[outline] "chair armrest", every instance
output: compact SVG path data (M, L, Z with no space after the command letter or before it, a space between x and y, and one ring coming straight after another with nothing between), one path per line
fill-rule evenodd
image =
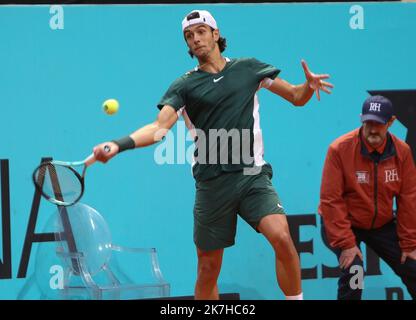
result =
M150 257L150 261L151 263L153 276L158 280L158 282L164 283L166 282L161 271L158 259L157 251L156 248L144 248L132 247L128 247L117 245L112 244L111 247L112 250L121 253L143 254L148 254Z

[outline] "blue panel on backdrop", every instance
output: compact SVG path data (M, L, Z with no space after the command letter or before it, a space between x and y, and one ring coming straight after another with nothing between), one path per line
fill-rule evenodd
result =
M226 37L228 46L224 54L229 57L255 57L281 69L280 77L296 84L305 82L300 60L304 58L315 73L330 73L335 88L332 95L323 94L319 103L314 96L305 108L297 108L264 90L260 92L261 121L265 145L265 158L274 168L273 182L291 220L296 215L307 216L299 222L299 241L312 243L311 253L301 253L301 262L307 276L303 282L305 299L335 299L337 278L325 276L324 267L336 267L336 258L323 244L320 233L320 220L316 213L319 199L320 180L326 151L331 141L358 126L362 102L372 90L416 90L414 58L416 54L414 31L416 27L416 3L362 3L358 6L346 4L259 4L65 6L51 10L51 6L0 6L0 87L2 104L0 131L0 159L8 159L10 179L11 257L12 277L0 280L0 299L14 299L33 270L37 244L33 245L25 276L18 278L19 271L23 272L22 254L30 213L33 208L34 190L31 180L32 171L44 157L66 160L82 160L97 143L121 137L154 120L157 114L157 103L172 81L198 64L188 56L181 29L181 22L185 14L196 8L208 10L216 17L222 36ZM173 164L160 164L155 158L160 150L157 145L145 149L126 152L104 165L98 164L90 168L83 202L97 209L109 224L114 242L123 245L158 248L163 276L170 282L173 296L192 295L196 276L196 253L193 241L193 206L195 190L190 164L185 156L191 146L182 120L175 127L170 138L174 140ZM264 239L243 222L239 221L236 245L226 250L219 282L220 292L240 292L242 299L280 299L284 297L276 283L273 252ZM386 299L386 287L403 289L405 298L410 298L399 278L383 263L371 265L376 274L366 277L364 297L368 299ZM41 200L35 232L41 232L55 207ZM110 116L102 111L101 104L108 98L117 98L121 106L117 114ZM390 131L405 140L408 128L397 121ZM62 14L63 24L59 24L56 14ZM29 298L38 298L36 292Z

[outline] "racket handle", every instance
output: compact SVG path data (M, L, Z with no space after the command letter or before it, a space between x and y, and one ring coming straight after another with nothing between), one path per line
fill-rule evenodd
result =
M96 159L93 152L91 155L90 155L84 160L85 166L89 166L96 162Z
M89 166L96 162L97 159L95 157L93 152L92 154L85 159L84 162L86 166ZM110 146L106 145L104 147L104 151L107 153L109 153L111 150Z

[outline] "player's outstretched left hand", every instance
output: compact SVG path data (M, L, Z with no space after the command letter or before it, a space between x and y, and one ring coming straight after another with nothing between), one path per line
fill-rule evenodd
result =
M324 79L328 79L330 76L327 74L315 74L310 71L308 67L308 66L304 60L302 60L301 63L305 73L305 76L311 89L313 89L315 92L318 100L320 100L320 90L321 90L329 94L332 92L327 88L334 88L334 86L330 83L322 80Z

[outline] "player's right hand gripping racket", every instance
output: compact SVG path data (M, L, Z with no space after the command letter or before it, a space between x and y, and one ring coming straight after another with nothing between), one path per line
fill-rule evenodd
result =
M35 187L42 195L45 198L53 204L64 206L69 206L74 204L80 200L84 192L85 187L84 184L86 169L96 161L94 154L92 154L82 161L70 162L60 161L54 160L41 163L34 171L32 176ZM77 172L74 168L83 166L82 173ZM110 152L110 147L106 145L103 149L107 152Z

